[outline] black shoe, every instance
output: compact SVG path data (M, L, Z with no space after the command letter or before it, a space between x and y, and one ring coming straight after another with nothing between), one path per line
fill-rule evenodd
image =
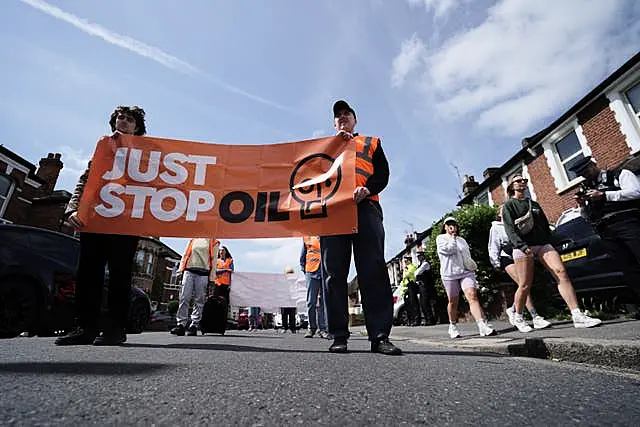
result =
M335 338L333 344L329 347L329 351L332 353L348 353L347 340L346 338Z
M317 331L313 329L309 329L306 335L305 334L305 338L313 338L316 332Z
M197 327L193 325L191 325L187 330L186 336L197 336ZM184 336L184 331L183 334Z
M78 327L66 335L60 337L55 340L55 345L63 346L66 345L89 345L93 343L96 337L95 333L84 329L80 327Z
M125 343L127 339L124 330L118 330L116 331L105 331L102 335L98 337L93 341L93 345L98 346L116 346Z
M397 347L390 342L388 338L382 338L371 343L371 352L384 354L387 355L401 355L402 353L401 349Z
M177 326L171 329L170 333L174 335L180 336L184 336L185 334L186 329L185 328L182 324L178 324Z

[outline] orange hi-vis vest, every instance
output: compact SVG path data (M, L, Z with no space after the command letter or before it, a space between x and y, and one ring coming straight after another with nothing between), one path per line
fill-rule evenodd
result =
M320 255L321 257L320 248L320 240L318 236L308 236L304 238L304 242L306 249L306 259L305 272L311 273L317 271L320 266Z
M375 137L367 137L358 135L354 138L356 145L356 187L362 187L366 186L367 180L374 172L374 167L372 157L379 144L379 139ZM367 198L372 200L379 201L379 197L377 194L368 196Z
M229 286L231 281L231 272L225 271L227 272L222 272L217 275L215 282L217 286L225 285ZM230 269L233 261L232 258L228 258L224 259L217 259L217 269Z
M215 239L209 239L209 260L210 262L209 269L212 270L214 269L214 260L217 260L217 251L216 246L219 246L219 241ZM194 239L191 239L188 244L186 248L185 252L181 260L178 271L184 271L192 254L193 246Z

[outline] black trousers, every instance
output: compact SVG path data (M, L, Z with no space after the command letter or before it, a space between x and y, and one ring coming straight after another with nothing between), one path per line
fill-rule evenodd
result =
M420 308L424 317L426 325L432 325L436 323L435 312L434 308L436 299L436 292L432 277L421 277L418 281L419 298Z
M629 287L640 297L640 215L626 215L619 218L613 218L609 220L605 220L597 226L597 228L603 242L612 256L618 263L625 275L625 279Z
M352 249L354 257L366 326L370 341L388 337L390 333L393 319L393 296L384 256L384 232L382 211L379 203L369 200L365 200L358 204L358 234L353 234L321 237L321 250L329 333L336 338L349 338L348 293L347 283Z
M282 323L283 331L288 329L295 333L296 331L296 318L295 320L296 312L296 307L288 307L286 308L281 308Z
M226 300L228 305L231 305L229 304L230 294L230 286L228 285L214 285L216 284L212 285L214 289L212 295L218 297L222 297Z
M407 306L407 313L410 326L411 325L419 325L421 322L421 311L419 297L418 298L419 290L417 282L409 282L407 285L407 296L405 300L405 306Z
M78 316L78 325L86 330L96 331L100 325L102 297L104 289L105 266L108 266L109 273L108 288L108 327L118 330L125 330L127 324L130 298L132 269L133 259L137 248L138 236L80 233L81 250L76 283L76 305Z

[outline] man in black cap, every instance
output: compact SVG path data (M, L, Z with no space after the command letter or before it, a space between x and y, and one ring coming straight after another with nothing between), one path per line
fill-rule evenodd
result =
M590 221L597 230L610 253L623 269L628 286L640 297L640 180L634 173L627 169L605 170L600 169L589 155L580 160L569 169L585 178L583 189L574 196L581 209L582 215Z
M356 146L356 186L353 197L358 209L358 232L353 234L321 237L321 256L327 308L329 333L335 338L328 351L335 353L346 353L349 334L348 323L348 294L347 281L350 263L352 246L365 319L365 323L371 345L371 352L393 355L401 355L401 350L389 341L393 318L393 294L384 257L384 237L383 216L378 195L388 184L389 176L388 162L381 146L379 138L361 136L354 132L357 121L355 112L346 101L340 100L333 105L334 124L337 134Z
M418 285L419 299L420 307L424 316L425 325L434 325L436 321L433 307L435 303L436 292L429 262L426 260L425 251L417 251L417 257L419 265L415 273L416 281Z

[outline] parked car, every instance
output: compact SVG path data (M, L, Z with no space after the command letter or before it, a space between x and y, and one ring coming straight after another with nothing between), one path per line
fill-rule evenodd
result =
M404 298L401 293L403 288L399 287L396 287L393 292L394 308L393 320L393 324L397 326L400 325L408 325L408 315L407 311L405 307L405 303Z
M237 323L237 330L249 330L249 317L248 308L240 308ZM257 320L258 324L258 329L263 329L263 313L260 313Z
M617 261L611 257L597 232L591 224L579 215L579 211L572 209L563 214L555 225L553 233L553 245L559 253L563 261L577 293L590 293L606 291L614 291L626 297L629 293L626 286L623 273ZM553 287L557 289L554 280L550 277Z
M80 249L79 239L61 233L33 227L7 224L0 224L0 314L0 338L14 337L24 332L40 335L50 335L58 332L70 330L74 325L76 315L74 310L75 292L75 278ZM145 292L132 286L131 292L128 333L141 333L149 321L151 310L151 303ZM103 297L103 310L107 301Z
M170 330L175 327L177 323L175 314L171 314L168 310L155 310L151 315L150 321L146 328L148 330L161 331L165 331Z

